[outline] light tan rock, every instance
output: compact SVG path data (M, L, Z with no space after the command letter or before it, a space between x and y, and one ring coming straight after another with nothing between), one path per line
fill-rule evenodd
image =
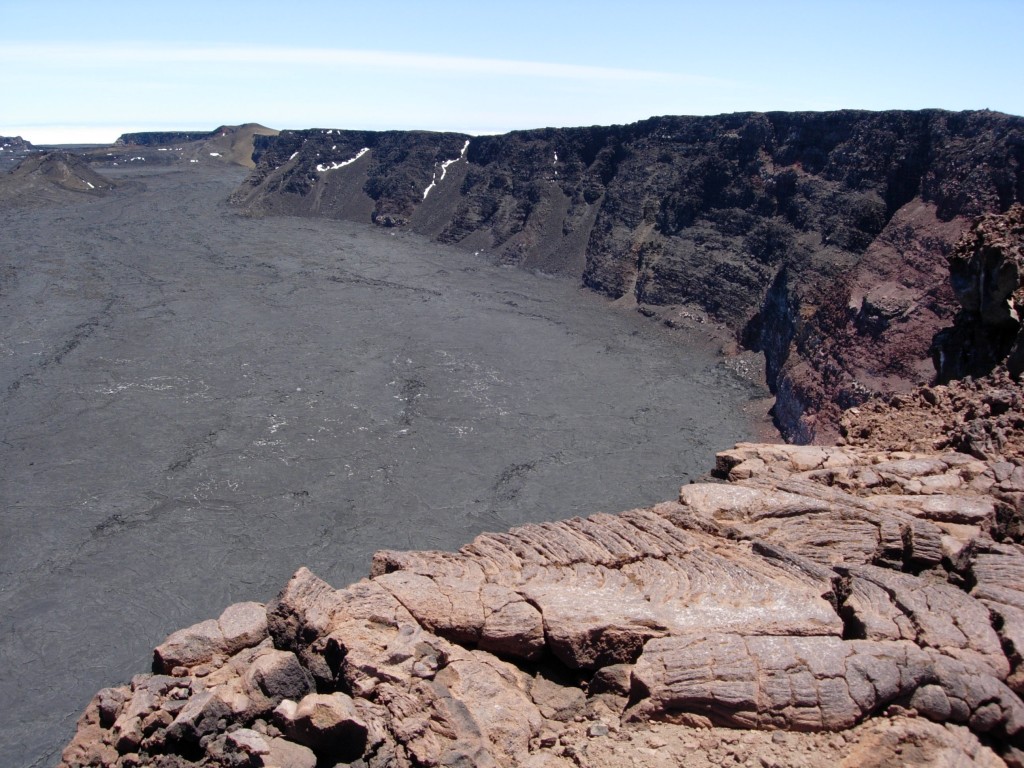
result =
M305 696L297 703L287 699L275 711L277 722L289 739L309 747L319 754L326 755L348 762L362 755L366 746L368 729L367 725L358 712L352 699L341 691L328 694L311 693Z
M154 650L154 669L169 674L179 667L190 668L213 660L226 653L226 642L218 620L208 620L171 634Z
M250 602L233 604L223 611L218 620L218 624L224 639L224 649L227 654L234 654L243 648L256 646L269 635L265 608L262 603Z

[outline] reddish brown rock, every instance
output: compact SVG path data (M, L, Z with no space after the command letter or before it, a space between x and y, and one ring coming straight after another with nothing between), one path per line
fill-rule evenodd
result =
M1005 499L1018 481L1015 463L951 453L742 444L719 455L716 472L729 481L686 485L676 501L614 515L602 514L482 535L457 552L382 552L375 556L371 578L338 590L301 568L265 610L245 604L169 637L155 655L169 675L139 675L129 687L103 690L89 706L63 765L284 765L305 766L360 759L369 766L661 765L701 753L710 765L757 759L763 764L798 765L793 750L803 745L837 763L905 750L922 758L994 760L977 736L1013 763L1024 747L1021 649L1024 645L1024 546L993 539L1005 535ZM763 742L721 727L789 732ZM910 715L949 725L947 729L915 724Z
M366 722L362 719L351 698L340 691L329 694L310 693L297 702L286 698L275 711L276 720L288 738L309 747L321 754L329 754L340 759L351 761L361 756L366 748L368 729Z

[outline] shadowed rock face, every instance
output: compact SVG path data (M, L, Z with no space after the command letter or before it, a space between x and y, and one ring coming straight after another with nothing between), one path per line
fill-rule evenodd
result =
M1024 670L1020 650L1024 629L1024 548L992 539L1003 500L993 494L1002 466L960 454L917 454L856 449L742 444L719 455L716 472L728 482L686 485L677 501L628 512L533 525L479 537L458 552L381 552L375 557L371 577L340 591L301 568L272 603L231 605L220 617L174 633L155 652L154 673L98 694L80 722L78 735L64 753L64 765L258 765L289 749L311 766L343 756L367 765L568 765L590 749L616 765L601 747L611 733L637 766L682 757L684 739L728 728L845 733L829 756L853 760L870 741L867 721L888 712L905 731L894 743L912 744L928 725L904 719L902 713L963 727L947 748L961 760L996 760L975 741L978 736L1016 765L1024 742ZM677 723L667 730L677 741L663 753L647 748L653 722Z
M961 239L949 258L951 284L961 308L952 328L946 329L936 338L933 353L940 381L987 374L998 364L1005 363L1011 375L1016 378L1024 371L1024 344L1020 339L1021 319L1024 305L1024 205L1016 204L1003 214L990 214L977 220Z
M649 306L682 308L724 323L746 346L766 352L778 423L787 437L801 443L833 434L839 408L862 402L870 394L932 377L927 353L934 333L951 319L954 309L945 258L973 215L1006 209L1024 195L1024 119L992 112L919 112L749 113L711 117L663 117L625 126L536 130L486 137L417 132L285 131L278 138L256 142L258 166L233 199L253 212L326 216L401 226L481 252L502 263L577 276L593 290Z

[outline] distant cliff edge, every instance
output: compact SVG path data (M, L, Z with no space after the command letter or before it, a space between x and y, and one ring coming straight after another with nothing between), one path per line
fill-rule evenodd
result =
M742 345L766 353L769 384L776 395L775 418L785 437L796 442L826 441L834 436L839 412L877 392L898 391L934 376L928 352L935 332L951 323L955 309L945 258L975 215L1003 211L1024 198L1024 118L995 113L926 111L737 114L708 117L660 117L625 126L532 130L492 136L406 131L303 130L254 139L255 170L232 198L252 213L321 216L401 227L529 269L578 276L587 287L613 298L636 302L644 314L724 322Z

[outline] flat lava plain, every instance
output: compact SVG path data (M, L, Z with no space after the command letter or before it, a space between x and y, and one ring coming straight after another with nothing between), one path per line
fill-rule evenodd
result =
M4 209L0 293L2 436L0 440L0 765L52 765L92 693L147 667L152 648L168 633L243 600L267 600L303 564L340 587L367 574L377 548L456 549L481 531L643 505L675 497L680 484L705 472L713 453L752 436L758 426L747 404L767 393L734 375L709 344L684 345L665 329L561 280L490 265L481 258L402 233L342 222L293 218L244 218L223 202L244 176L242 169L198 164L182 167L114 169L119 186L105 197L44 207Z

